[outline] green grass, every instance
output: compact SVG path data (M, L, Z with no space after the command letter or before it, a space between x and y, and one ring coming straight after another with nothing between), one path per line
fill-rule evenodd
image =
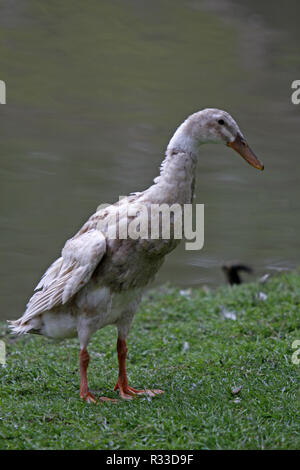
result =
M77 339L56 343L42 337L26 336L15 340L7 333L6 326L1 327L7 349L7 367L0 367L1 386L0 399L0 449L291 449L300 448L299 391L299 378L300 366L292 363L292 342L300 337L299 323L300 277L296 272L272 278L265 285L253 284L222 288L207 293L200 289L193 290L187 298L176 289L167 287L150 293L140 306L128 339L128 373L130 386L162 388L166 393L153 399L144 397L112 404L87 405L79 400L79 378L77 362L78 348ZM117 377L117 362L115 350L116 330L108 327L94 334L89 347L91 361L89 369L89 384L91 389L110 397L118 396L112 389ZM224 319L220 313L220 305L236 313L237 320ZM259 289L269 296L265 302L256 298ZM242 386L240 393L232 396L231 389ZM190 348L183 347L186 341Z

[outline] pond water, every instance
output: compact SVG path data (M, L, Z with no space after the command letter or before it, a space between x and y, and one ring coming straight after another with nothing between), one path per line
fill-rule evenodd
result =
M197 173L197 202L205 204L205 242L202 251L185 251L184 244L169 256L156 281L160 284L167 281L180 286L218 285L225 282L221 268L223 264L237 260L250 264L255 271L247 280L273 270L295 268L300 262L299 177L300 162L299 145L300 106L291 103L291 82L300 78L299 25L300 3L296 1L280 2L245 1L241 3L233 0L187 1L167 0L152 2L140 0L104 1L12 1L0 3L0 79L7 83L7 105L0 105L0 198L1 250L0 279L2 304L0 319L19 317L32 290L47 267L58 255L64 243L102 202L115 202L118 196L145 189L156 175L168 141L175 129L188 114L206 107L224 108L235 117L253 149L265 165L265 172L259 172L249 166L230 149L220 146L205 146L199 159Z

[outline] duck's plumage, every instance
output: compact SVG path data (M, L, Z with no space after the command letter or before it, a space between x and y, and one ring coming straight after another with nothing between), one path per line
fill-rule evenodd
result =
M200 145L208 141L222 141L234 147L234 138L243 139L238 126L228 113L219 110L209 109L193 114L178 128L170 142L161 168L160 175L148 189L143 192L131 194L114 204L97 210L71 239L67 241L59 257L47 270L38 284L21 318L11 323L12 331L18 334L32 332L55 338L64 338L79 335L80 346L81 397L88 401L94 400L87 387L86 372L88 361L87 345L92 334L98 329L108 324L115 324L118 329L118 338L119 378L115 388L119 389L122 397L127 399L130 395L140 392L128 386L125 369L126 348L125 341L129 331L130 325L144 289L154 277L164 260L165 256L176 247L179 242L175 237L154 239L150 236L143 238L122 238L120 234L122 229L139 217L140 224L142 212L136 209L142 206L147 209L144 216L148 217L152 204L186 204L192 202L194 190L196 163ZM227 122L226 128L220 125L220 117Z
M37 286L34 294L29 301L21 323L26 325L33 318L55 307L66 304L90 279L96 267L106 252L106 240L100 231L94 229L84 233L67 241L62 251L62 256L55 261L48 269Z

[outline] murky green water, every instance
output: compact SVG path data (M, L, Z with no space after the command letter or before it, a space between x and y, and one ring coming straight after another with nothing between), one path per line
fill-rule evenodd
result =
M74 233L101 202L112 202L120 195L146 188L156 175L167 143L177 125L190 113L205 107L218 107L228 110L237 120L254 150L265 164L265 173L256 172L229 149L218 146L205 146L198 164L197 201L205 204L205 246L201 252L186 252L183 245L169 257L158 278L159 283L168 280L181 286L223 283L224 279L220 267L223 263L238 260L251 264L257 275L274 269L295 267L300 261L299 231L300 107L291 103L291 81L300 78L300 58L299 1L286 1L283 12L282 2L238 1L145 1L140 0L104 1L50 1L0 1L0 77L7 85L7 104L0 106L0 126L1 262L0 269L1 303L0 318L18 317L23 311L25 303L44 270L58 255L65 240Z

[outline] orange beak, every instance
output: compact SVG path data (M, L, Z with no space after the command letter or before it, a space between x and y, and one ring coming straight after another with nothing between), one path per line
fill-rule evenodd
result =
M227 145L228 146L232 148L237 152L252 166L257 169L262 170L264 169L264 165L257 158L243 137L239 134L238 134L236 138L233 142L228 142Z

